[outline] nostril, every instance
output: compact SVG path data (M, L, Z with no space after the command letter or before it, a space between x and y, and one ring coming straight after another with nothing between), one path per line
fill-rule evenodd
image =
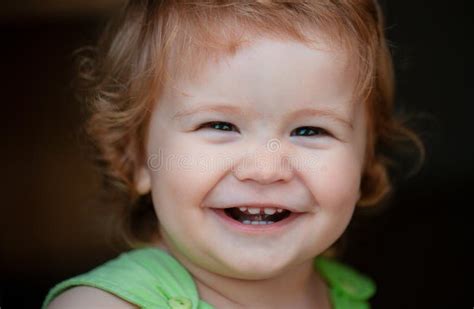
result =
M289 159L278 161L279 160L260 158L260 155L258 160L254 159L252 161L242 160L242 165L240 165L235 168L233 173L236 178L242 182L249 181L253 181L261 185L267 185L278 182L283 183L289 182L294 177L294 169L289 164Z

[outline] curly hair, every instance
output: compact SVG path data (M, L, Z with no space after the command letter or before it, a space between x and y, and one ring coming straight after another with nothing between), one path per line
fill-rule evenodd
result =
M360 206L375 206L390 192L392 187L388 171L390 165L396 164L396 152L405 150L407 142L418 151L421 163L425 154L421 139L394 114L394 76L391 56L384 34L384 25L380 9L375 0L310 0L306 1L260 0L251 1L233 0L131 0L122 9L115 19L111 20L103 32L96 46L79 53L79 77L82 100L89 106L90 114L85 130L94 147L94 158L103 176L106 193L119 197L117 213L122 223L119 227L129 244L146 243L156 234L158 221L154 214L150 195L140 196L135 188L135 175L137 168L145 163L144 141L146 141L150 112L162 90L164 83L185 71L189 77L199 73L202 66L213 57L235 54L244 44L243 35L268 36L308 43L315 39L310 32L314 30L330 42L343 47L351 54L358 73L355 96L366 106L368 133L365 165L362 172Z

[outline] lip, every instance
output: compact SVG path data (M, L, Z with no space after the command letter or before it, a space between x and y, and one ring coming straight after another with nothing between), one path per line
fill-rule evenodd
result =
M224 209L210 208L208 210L218 218L222 222L227 226L233 229L243 233L250 234L266 234L277 233L285 229L290 225L294 223L294 221L302 216L302 213L297 213L291 212L289 216L283 220L276 222L272 224L261 225L243 224L238 221L234 220L225 214Z

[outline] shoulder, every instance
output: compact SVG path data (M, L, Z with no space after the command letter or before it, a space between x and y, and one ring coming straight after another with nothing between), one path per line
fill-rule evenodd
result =
M137 307L126 301L112 294L96 288L85 286L79 286L68 289L59 295L48 305L47 309L59 309L72 308L70 309L79 308L111 308L126 309L137 308Z
M197 303L198 299L197 289L191 276L179 262L166 252L156 248L148 247L125 252L88 272L70 278L55 285L49 292L44 300L42 308L71 308L103 307L131 308L131 303L140 307L165 308L170 299L177 296L183 296ZM114 301L118 306L110 304Z

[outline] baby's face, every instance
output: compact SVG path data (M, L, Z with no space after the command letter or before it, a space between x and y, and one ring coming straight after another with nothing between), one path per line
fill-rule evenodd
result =
M137 180L142 192L151 189L164 243L188 269L203 269L227 276L248 279L269 278L310 260L336 241L348 224L359 196L359 187L364 158L366 130L363 105L351 102L355 75L348 65L345 53L320 44L316 50L297 42L260 39L231 56L212 63L192 81L182 77L167 85L164 92L152 113L146 145L148 161Z

